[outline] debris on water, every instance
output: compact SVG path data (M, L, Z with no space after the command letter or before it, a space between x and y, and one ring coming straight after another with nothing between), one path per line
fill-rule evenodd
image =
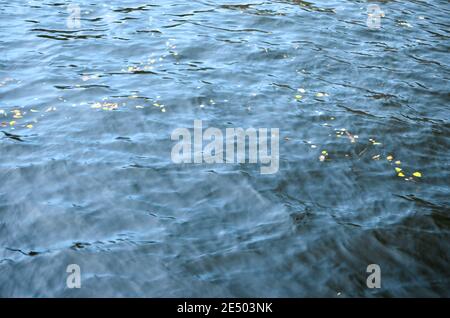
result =
M392 155L389 155L385 158L389 161L392 161L394 159Z
M413 176L419 178L423 177L422 176L421 172L416 171L416 172L413 173Z
M350 133L346 130L345 131L345 132L347 136L351 142L351 143L355 143L356 142L356 138Z
M307 91L303 88L300 88L296 90L301 93L305 93Z
M401 161L400 160L396 160L398 161L395 161L396 166L397 165L401 165Z
M379 160L380 159L380 155L378 154L379 155L375 155L371 158L374 160Z
M295 100L299 101L300 100L302 99L302 95L295 95Z
M119 105L118 103L110 102L105 102L101 103L97 102L93 104L92 103L91 108L96 109L100 109L100 108L106 111L110 111L118 109Z
M380 145L383 143L378 142L374 139L373 138L369 138L369 140L372 144L373 145Z
M33 126L32 124L28 124L27 126L26 124L26 128L30 129L34 127Z
M325 150L324 149L321 153L320 157L319 155L319 159L321 162L325 161L328 157L328 152Z

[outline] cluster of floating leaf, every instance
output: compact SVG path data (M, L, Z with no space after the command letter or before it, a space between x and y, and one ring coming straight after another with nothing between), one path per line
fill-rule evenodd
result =
M422 173L418 171L414 171L413 173L409 175L400 167L402 161L398 160L394 160L393 155L389 155L385 158L388 162L395 165L394 169L398 177L404 178L407 181L411 181L418 178L422 178ZM347 137L351 143L356 143L360 136L351 134L346 128L341 128L339 129L335 128L335 134L337 138ZM330 156L327 150L321 150L320 154L318 158L320 162L331 160ZM298 93L293 97L297 101L301 101L304 96L300 94L305 94L306 90L304 88L296 89ZM328 97L330 94L323 92L316 92L314 97L319 98ZM369 138L369 142L374 146L378 146L382 145L382 143L372 138ZM371 157L374 160L380 160L382 155L378 154ZM315 149L318 146L309 141L305 142L310 145L311 148ZM335 119L334 117L330 117L331 121ZM324 126L329 126L329 124L325 123ZM290 140L289 138L285 138L285 140Z
M17 127L27 128L28 129L32 129L37 122L38 124L38 120L36 117L28 119L23 118L31 113L40 113L41 111L35 109L31 109L28 111L16 108L8 112L0 108L0 127L9 127L12 131ZM47 107L44 112L56 111L56 107Z
M413 180L414 176L416 178L420 178L422 177L422 173L418 171L413 172L411 176L410 177L406 177L405 172L400 166L401 165L401 161L399 160L395 160L394 162L394 158L392 155L388 155L386 158L387 161L391 163L393 162L395 166L394 168L397 175L399 177L405 178L405 180ZM372 157L374 160L378 160L380 159L379 157L375 159L373 158L376 156Z
M4 110L0 109L0 118L9 119L0 121L0 127L9 127L14 130L16 126L30 129L34 127L34 124L38 122L36 117L30 120L23 120L28 113L37 113L41 111L34 109L27 111L16 108L8 112ZM422 173L415 170L412 174L408 174L401 166L401 160L394 160L394 155L388 155L386 159L394 168L397 176L409 181L422 177ZM89 108L106 111L111 111L118 110L120 107L128 105L124 102L121 103L109 101L106 97L100 102L91 103ZM354 135L345 128L334 128L336 138L347 138L352 143L356 143L359 138L359 135ZM151 65L157 61L153 59L149 59L144 65L136 66L128 66L127 72L147 71L152 69ZM321 149L318 157L319 161L323 162L331 160L330 155L327 150ZM159 102L160 96L158 96L152 105L162 112L166 112L166 106ZM301 94L306 94L306 89L300 87L294 97L295 101L301 101L304 96ZM83 81L100 78L98 75L84 75L82 78ZM317 98L322 98L330 96L325 92L317 92L313 95ZM374 146L382 145L382 143L370 137L369 142ZM149 105L135 105L135 109L141 109L148 108ZM372 160L380 160L382 156L379 154L372 156ZM48 107L45 112L57 111L55 107ZM318 146L307 140L307 142L314 150ZM138 97L135 93L128 98L131 99L137 99ZM211 105L215 104L214 100L210 100ZM323 126L329 126L326 122ZM330 117L331 121L336 118ZM204 107L203 103L200 107ZM289 138L284 139L289 140Z

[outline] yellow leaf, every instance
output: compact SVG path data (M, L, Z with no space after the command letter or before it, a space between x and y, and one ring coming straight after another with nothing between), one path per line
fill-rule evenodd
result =
M396 163L394 164L400 165L401 163L402 162L398 160L394 162Z
M11 121L9 122L10 126L14 126L16 122L17 121Z
M400 177L404 177L405 175L404 176L403 172L399 172L398 175Z
M295 95L295 98L296 100L300 100L302 97L302 95Z
M28 124L26 127L30 129L34 127L33 126L32 124Z
M390 155L385 158L389 161L392 161L393 160L393 156Z
M413 175L414 177L418 177L418 178L422 177L422 174L419 172L414 172Z
M398 167L395 167L396 172L398 172L402 171L402 169Z

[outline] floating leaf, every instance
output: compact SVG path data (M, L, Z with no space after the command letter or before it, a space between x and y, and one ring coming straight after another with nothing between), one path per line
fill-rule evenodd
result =
M419 172L417 171L413 173L414 178L415 177L419 177L418 178L422 177L422 174Z
M25 126L30 129L34 127L33 126L32 124L29 124Z
M398 172L402 171L402 168L396 167L395 166L395 171Z
M295 98L297 101L302 99L302 95L295 95Z
M396 163L394 164L400 165L401 163L402 162L398 160L394 162Z
M391 155L390 155L385 158L389 161L392 161L393 160L393 156Z
M404 177L405 176L403 172L399 172L398 175L400 177Z

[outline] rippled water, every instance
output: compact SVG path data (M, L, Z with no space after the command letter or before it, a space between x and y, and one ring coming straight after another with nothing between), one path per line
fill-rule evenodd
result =
M450 296L449 136L449 55L450 7L448 1L251 1L110 1L107 5L81 0L81 28L68 28L68 1L40 1L0 1L0 127L3 132L0 142L0 296L195 296L298 297L309 296ZM203 119L204 126L280 128L280 172L261 176L258 164L172 164L170 132L177 127L193 127L193 119ZM80 264L82 275L82 289L66 288L67 264ZM368 263L381 265L382 289L369 289L366 285ZM366 23L369 4L378 4L384 13L380 29L369 29ZM324 161L318 160L323 150L328 152Z

